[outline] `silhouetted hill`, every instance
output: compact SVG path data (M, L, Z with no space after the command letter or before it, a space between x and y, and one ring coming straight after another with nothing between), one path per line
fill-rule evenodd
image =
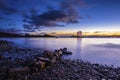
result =
M0 32L0 37L23 37L23 36L18 34L12 33Z
M56 37L48 34L40 35L35 35L25 34L25 37Z
M27 34L23 35L12 33L0 32L0 37L56 37L51 35L46 34L42 35L33 35Z

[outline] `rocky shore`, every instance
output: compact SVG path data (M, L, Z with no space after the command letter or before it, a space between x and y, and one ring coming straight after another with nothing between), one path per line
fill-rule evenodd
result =
M40 49L24 49L16 47L13 43L8 41L2 40L0 40L0 76L0 80L120 80L120 67L116 68L112 66L103 65L99 64L93 64L89 62L77 59L75 60L67 59L63 59L63 53L67 53L69 52L71 55L71 52L67 51L67 48L56 50L52 52L53 51L43 51Z

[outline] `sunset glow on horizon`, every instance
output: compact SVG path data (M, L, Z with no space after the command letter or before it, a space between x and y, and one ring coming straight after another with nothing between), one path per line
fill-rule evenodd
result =
M77 30L78 31L82 31L83 33L83 35L119 35L120 27L120 4L119 6L120 1L118 0L108 0L110 1L104 0L72 0L68 1L60 0L57 1L53 0L46 0L48 1L40 0L30 0L32 1L26 0L24 3L24 0L13 1L11 0L0 0L0 31L4 32L19 33L19 34L24 33L37 34L44 33L51 34L64 35L76 35ZM100 30L100 33L94 33L98 31L99 32Z

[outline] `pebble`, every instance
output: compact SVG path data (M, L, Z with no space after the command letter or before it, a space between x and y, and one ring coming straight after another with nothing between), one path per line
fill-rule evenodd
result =
M9 51L0 51L0 80L35 80L120 80L120 68L114 68L114 66L110 66L98 64L93 64L87 61L79 60L80 59L73 60L69 59L56 59L56 62L54 63L49 63L49 60L53 60L51 58L55 56L57 55L55 55L50 55L54 52L48 51L46 51L44 52L48 54L43 55L40 49L24 49L20 48L16 47L18 48L13 48L13 50ZM27 67L28 72L27 72L24 74L23 72L20 74L15 75L11 77L9 73L10 70L14 68L21 68L21 72L25 66L25 68ZM1 40L3 41L0 41L1 44L5 44L9 45L9 42L7 41ZM57 58L61 58L62 57L58 55L57 56ZM47 64L46 68L43 68L45 64ZM64 48L64 50L67 50L67 48ZM44 58L39 58L42 57ZM60 53L61 55L61 52Z

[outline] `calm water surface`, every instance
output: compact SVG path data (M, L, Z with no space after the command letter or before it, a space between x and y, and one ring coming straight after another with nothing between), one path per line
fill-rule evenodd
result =
M120 38L0 38L1 39L3 39L14 42L15 43L20 46L25 47L36 48L40 48L44 49L51 50L67 47L68 49L69 50L73 52L73 55L66 56L65 58L77 59L81 59L89 61L93 63L100 63L110 65L120 66Z

